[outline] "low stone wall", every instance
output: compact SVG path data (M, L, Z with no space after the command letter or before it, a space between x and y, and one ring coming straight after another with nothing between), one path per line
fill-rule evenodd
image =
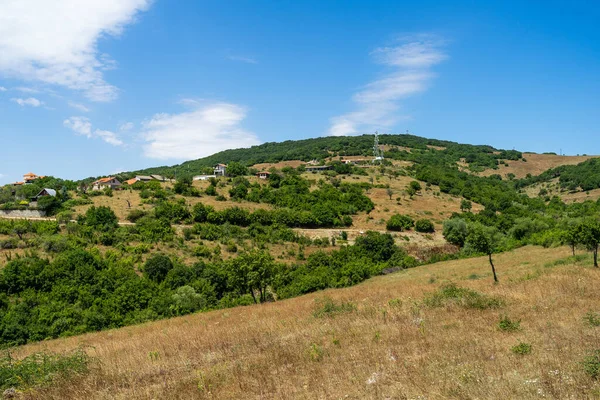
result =
M45 217L46 213L45 211L35 210L0 210L0 217L15 218L38 218Z

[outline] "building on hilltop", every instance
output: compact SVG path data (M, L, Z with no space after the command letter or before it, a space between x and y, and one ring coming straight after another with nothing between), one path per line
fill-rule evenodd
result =
M120 182L114 177L108 177L106 178L102 178L92 183L92 190L95 191L106 189L108 188L113 189L117 189L121 187L121 182Z
M217 164L214 168L214 174L217 176L224 176L226 175L226 171L227 165L225 164Z
M256 176L260 179L268 179L271 174L272 173L265 171L263 171L256 174Z

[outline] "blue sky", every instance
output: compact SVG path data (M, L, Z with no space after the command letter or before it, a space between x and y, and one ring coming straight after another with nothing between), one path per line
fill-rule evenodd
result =
M16 181L27 171L73 179L161 165L170 165L223 150L266 142L332 135L350 135L378 131L393 133L410 132L421 136L521 150L562 152L568 154L600 154L600 30L600 6L597 2L509 1L468 2L452 1L274 1L58 0L4 0L0 5L0 131L2 142L0 184Z

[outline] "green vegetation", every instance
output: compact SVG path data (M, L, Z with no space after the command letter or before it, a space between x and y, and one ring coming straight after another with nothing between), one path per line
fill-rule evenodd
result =
M82 374L87 372L90 359L83 350L78 350L72 354L60 355L45 353L38 353L30 355L22 359L14 359L9 351L0 354L0 391L10 388L22 390L43 386L51 383L59 379L65 379L75 375Z
M194 312L283 299L325 289L353 285L378 274L416 266L421 262L482 255L487 255L494 280L498 281L492 255L528 244L547 246L569 245L574 253L582 248L592 253L595 267L600 239L600 202L564 203L557 197L530 198L521 192L525 185L541 181L549 176L502 180L499 175L484 177L469 173L497 167L500 161L522 159L519 152L426 139L408 135L382 135L379 142L389 146L382 164L368 169L326 159L332 156L372 154L372 136L311 139L297 142L269 143L249 149L228 150L200 160L142 171L176 178L175 183L137 182L127 189L138 192L145 210L133 209L126 215L131 224L121 225L111 208L91 205L84 214L76 216L72 207L91 203L90 196L118 196L118 191L87 193L81 188L93 178L77 182L47 178L16 188L9 186L0 189L0 208L26 208L29 200L44 187L57 188L58 196L41 199L36 206L58 216L56 221L0 220L0 250L5 250L5 263L0 270L0 347L5 347L52 338L117 327ZM367 194L372 187L384 189L391 200L395 191L379 180L385 174L392 179L405 174L413 179L405 188L413 203L444 193L454 197L460 212L443 222L443 234L453 254L432 253L417 260L396 244L393 236L369 231L358 236L350 246L345 228L354 225L353 216L369 217L375 206ZM435 307L457 304L462 307L480 309L501 307L502 301L450 284L425 299L425 304ZM301 168L271 169L268 181L249 180L253 163L299 159L328 162L332 169L307 180ZM409 230L431 234L435 230L433 221L395 214L388 221L382 220L388 230L399 232ZM228 177L213 179L203 193L193 185L192 174L210 172L215 163L228 163ZM592 174L597 163L587 162L579 166L560 169L560 177L570 188L576 171ZM312 240L292 230L296 228L339 228L339 234ZM329 315L348 305L324 302L321 315ZM185 197L203 197L224 201L218 208ZM518 329L518 323L505 317L498 326L505 331ZM267 205L250 211L247 202ZM590 178L576 187L594 187ZM388 160L409 161L398 168ZM123 173L118 177L122 181L135 173ZM347 175L366 175L370 170L369 180Z
M428 296L424 299L424 303L430 307L440 307L452 305L457 305L464 308L469 308L482 310L492 308L497 308L503 305L503 302L499 299L481 294L473 290L459 287L455 283L450 283L443 286L436 292Z
M417 232L426 233L433 233L435 230L434 225L430 220L426 219L420 219L416 221L415 225L415 229Z
M515 354L522 355L526 355L531 353L532 349L532 345L528 343L522 342L518 342L520 343L516 345L511 348L511 351Z
M502 331L507 332L514 332L520 330L520 321L511 320L508 316L504 315L505 316L502 316L498 324L498 328Z
M387 221L386 226L387 230L396 231L401 231L408 230L412 229L414 225L414 221L411 217L404 215L395 214Z
M584 357L582 364L583 369L586 373L586 374L595 379L600 378L600 350L594 350Z
M313 313L316 318L331 317L335 317L336 315L348 313L355 311L357 306L352 303L340 301L339 304L329 297L324 297L324 298L315 300L316 304L316 308Z

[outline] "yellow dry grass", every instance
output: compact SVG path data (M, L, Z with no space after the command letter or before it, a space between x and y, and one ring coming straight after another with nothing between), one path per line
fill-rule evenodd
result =
M580 362L587 352L600 347L600 329L586 325L582 317L589 311L600 311L600 271L583 265L547 266L550 262L569 256L568 248L548 249L527 247L495 257L501 283L493 286L486 257L439 263L373 279L351 288L326 291L275 303L216 311L97 333L28 345L15 350L21 356L42 350L65 353L82 345L95 360L88 375L24 396L30 399L398 399L534 399L541 398L580 399L598 397L600 385L583 373ZM432 309L423 304L424 296L450 280L484 294L502 299L506 304L499 309L475 310L451 305ZM332 317L318 318L313 315L317 301L325 296L355 304L357 310ZM504 333L497 328L500 314L521 321L521 331ZM521 341L532 344L532 354L517 355L510 349Z
M598 156L563 156L547 154L523 153L523 157L528 161L525 162L521 160L517 161L506 161L509 166L500 165L498 169L489 169L482 172L478 175L485 176L489 176L495 174L500 174L504 179L509 172L514 174L516 178L523 178L528 174L534 176L538 175L547 170L553 168L563 165L574 165Z

